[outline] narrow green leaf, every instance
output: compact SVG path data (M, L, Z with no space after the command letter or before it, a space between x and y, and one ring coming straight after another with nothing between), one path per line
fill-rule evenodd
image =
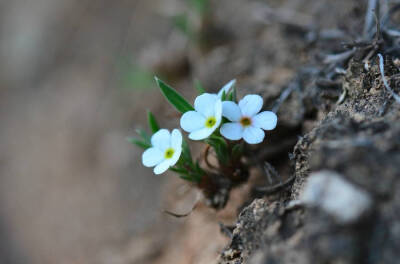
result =
M178 176L182 179L193 182L195 180L193 178L186 174L181 174Z
M228 95L227 101L233 101L233 94L231 91Z
M194 174L193 175L196 182L200 182L202 178L205 173L203 169L201 169L200 165L199 167L199 163L197 160L195 166L196 173Z
M227 147L227 144L224 138L220 136L215 135L211 135L210 138L212 140L218 144L220 144L224 146L225 147Z
M182 156L184 160L184 162L188 163L189 164L193 164L193 162L191 152L187 142L184 138L183 140L182 143Z
M193 106L186 101L177 91L156 77L155 78L155 79L161 91L165 97L179 112L183 113L194 110Z
M236 87L233 87L232 90L231 95L232 93L232 97L231 101L237 102L237 98Z
M228 153L227 144L225 140L221 137L215 135L211 135L208 139L205 140L205 142L212 146L217 156L218 160L224 164L226 164L227 163L229 158Z
M222 92L221 101L226 101L226 92L224 91Z
M136 129L137 134L144 140L142 141L144 141L150 144L151 140L151 139L150 135L146 134L148 133L146 132L142 129Z
M196 89L197 90L199 95L200 95L206 92L206 91L199 80L195 79L197 80L194 80L194 85Z
M234 145L232 149L232 158L235 159L236 159L241 157L243 152L243 144L241 143Z
M148 122L150 128L153 134L157 132L159 130L159 126L154 116L151 111L148 110L147 112Z
M180 174L187 174L187 170L186 170L182 168L172 167L168 168L172 171L173 171Z
M131 142L130 143L135 145L141 148L146 149L151 147L151 144L148 144L147 142L139 140L140 139L132 138L127 138L127 141Z

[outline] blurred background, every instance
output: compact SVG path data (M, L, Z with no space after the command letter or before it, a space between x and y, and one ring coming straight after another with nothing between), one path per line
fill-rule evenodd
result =
M218 222L234 223L238 205L228 206L227 210L218 213L205 208L197 209L189 219L175 219L161 214L164 208L186 213L193 204L195 193L181 195L182 182L173 175L156 176L141 164L141 150L129 144L125 139L135 134L135 128L144 128L146 124L146 109L153 110L163 127L172 128L177 124L175 112L163 99L152 78L156 73L193 101L195 91L191 88L194 78L200 79L209 91L216 91L229 80L238 77L245 89L263 93L262 83L269 83L269 94L278 95L281 86L293 77L294 69L305 60L303 40L280 28L281 24L295 24L301 26L317 21L321 27L334 25L351 5L358 6L358 1L336 1L332 10L330 1L293 0L289 1L262 1L226 0L222 1L190 0L2 0L0 4L0 255L0 263L211 263L229 240L219 233ZM270 6L279 10L274 18L269 16ZM278 19L279 26L271 26L271 19ZM334 11L330 13L320 13L321 8ZM245 185L239 192L247 192Z
M155 224L160 214L160 187L164 181L164 177L156 177L142 166L140 161L141 151L128 143L125 138L133 134L134 128L144 125L146 109L155 109L161 98L156 90L138 86L127 81L135 71L136 57L144 46L170 35L171 25L168 18L160 13L159 2L146 0L116 1L98 0L80 1L58 0L3 0L0 4L0 69L0 118L1 122L0 139L0 263L100 263L114 263L108 259L108 252L131 237Z

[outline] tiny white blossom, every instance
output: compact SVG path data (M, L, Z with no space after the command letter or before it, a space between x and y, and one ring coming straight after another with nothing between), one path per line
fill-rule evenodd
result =
M270 111L264 111L260 113L263 103L262 97L258 95L247 95L237 104L231 101L223 101L223 116L233 122L223 124L220 130L221 134L228 139L233 140L238 140L242 138L249 144L257 144L263 141L265 134L263 130L271 130L275 128L277 124L277 118L276 114Z
M236 79L234 79L228 82L228 83L224 85L218 93L217 96L221 99L224 91L226 95L228 94L231 88L235 85L236 81Z
M142 156L142 163L147 167L151 167L155 166L154 171L155 174L160 174L166 171L169 167L174 166L179 159L182 151L182 134L178 129L174 129L171 134L167 129L159 129L151 138L151 143L152 147L147 149Z
M222 103L219 97L215 94L204 93L196 98L194 104L195 111L189 111L183 114L180 120L180 124L183 129L184 130L189 133L189 138L193 140L201 140L206 138L210 136L219 126L221 122L222 116Z

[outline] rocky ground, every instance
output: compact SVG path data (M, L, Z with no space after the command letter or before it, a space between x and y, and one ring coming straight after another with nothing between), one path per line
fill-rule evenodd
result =
M23 214L10 214L10 202L22 192L19 181L11 177L5 182L20 192L4 192L5 230L28 226L22 219L33 217L37 224L11 237L16 241L12 247L25 252L39 263L53 263L55 258L80 263L248 263L252 264L275 263L397 263L400 245L400 193L396 187L400 187L400 107L399 94L400 66L398 1L377 1L319 0L276 0L266 1L223 0L211 2L211 11L198 25L202 38L194 40L166 26L164 20L149 19L151 3L146 2L130 7L121 3L117 9L110 9L112 21L119 21L112 30L102 29L122 39L118 45L111 41L103 43L97 51L90 48L65 65L67 69L83 69L81 59L90 54L95 66L92 75L81 74L91 87L97 76L107 76L99 84L112 83L102 62L112 68L107 55L96 61L97 55L115 49L116 53L128 54L134 51L141 66L162 76L189 99L194 97L193 80L198 78L209 91L216 91L230 79L236 78L239 98L246 93L258 93L264 97L264 109L276 111L279 119L277 128L267 134L265 142L251 150L252 156L247 158L253 162L250 181L233 190L225 210L217 211L201 204L188 216L180 219L165 215L153 217L164 208L178 213L188 212L196 201L197 190L189 188L180 180L168 175L165 186L137 164L119 163L120 157L138 159L140 152L120 152L121 148L114 139L128 128L120 124L134 120L137 126L145 121L136 117L149 105L167 128L175 117L173 110L158 97L157 91L135 93L135 107L126 114L124 110L129 108L126 94L110 103L96 107L95 101L111 97L104 84L96 93L67 92L74 101L83 100L82 105L92 105L95 110L77 124L73 134L94 115L98 117L95 129L89 127L84 142L96 131L107 128L112 131L88 146L103 146L92 159L92 167L74 168L80 176L98 174L96 189L85 206L75 207L83 201L88 201L83 194L92 190L92 178L87 176L82 188L81 180L53 182L53 197L59 197L57 190L75 190L76 201L44 203L44 215L56 215L65 211L62 205L66 205L81 218L74 225L53 217L34 218L25 205ZM135 14L143 22L131 26L140 35L119 33L118 29L130 21L130 13L118 16L124 10L137 7ZM33 172L44 182L53 178L52 173L62 161L45 171L40 170L47 154ZM160 14L169 14L175 1L153 2ZM84 223L93 223L88 233L72 231L66 242L61 231L82 229L82 218ZM54 254L42 249L51 247L53 234L58 234L60 244ZM113 126L99 117L97 108L107 117L123 116ZM70 246L82 240L91 251L85 254ZM31 165L24 170L16 162L5 168L24 175ZM66 148L65 155L76 165L75 153L82 153L81 147L74 151ZM119 207L111 212L102 207L91 212L84 208L97 208L100 201L107 208ZM35 238L45 233L46 242L38 247ZM77 120L78 110L65 116L65 120ZM35 198L47 188L38 186L32 193ZM151 33L159 36L158 40L144 41L146 36ZM15 102L22 100L14 93L4 93ZM3 133L10 137L18 126L14 125ZM116 182L107 178L110 174L123 175ZM18 144L6 144L18 156ZM139 30L145 25L152 29L146 34ZM22 126L21 132L36 126L34 121L30 126ZM49 114L50 104L38 112ZM42 83L60 83L55 77ZM50 142L58 142L69 134L55 138ZM56 232L48 231L47 219ZM80 71L72 70L68 76L76 76ZM69 167L63 167L64 175L72 171ZM43 89L42 95L52 95L49 90ZM76 37L75 45L79 46L81 37ZM67 257L72 253L80 252L77 257ZM92 32L89 26L81 35ZM93 26L100 21L88 19ZM93 240L101 241L101 246L93 244ZM73 108L65 106L60 113ZM26 236L29 240L18 247ZM32 158L35 153L32 149L28 154ZM19 205L28 199L19 198ZM110 155L110 147L117 153ZM131 170L136 175L129 179Z
M399 195L397 189L400 173L399 129L400 103L398 96L393 94L390 89L398 90L398 53L391 48L391 37L384 33L386 25L381 24L377 35L371 38L363 45L351 45L349 54L341 53L346 58L325 57L319 65L324 67L317 69L313 67L300 69L293 81L297 94L288 100L299 100L296 110L303 114L300 126L305 133L299 139L289 155L292 163L294 183L273 196L267 194L264 198L255 200L241 212L232 234L231 242L221 255L218 263L396 263L399 245ZM280 112L293 111L293 105L283 103ZM355 25L358 17L353 15L347 25ZM336 68L332 74L330 67ZM386 87L385 80L390 87Z

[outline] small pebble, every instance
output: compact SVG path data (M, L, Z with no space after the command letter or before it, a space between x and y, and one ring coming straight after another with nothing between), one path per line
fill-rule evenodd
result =
M354 185L345 179L338 173L325 170L317 172L311 174L300 198L305 205L317 207L334 217L336 221L342 224L346 224L351 223L359 219L372 205L372 200L367 192Z

